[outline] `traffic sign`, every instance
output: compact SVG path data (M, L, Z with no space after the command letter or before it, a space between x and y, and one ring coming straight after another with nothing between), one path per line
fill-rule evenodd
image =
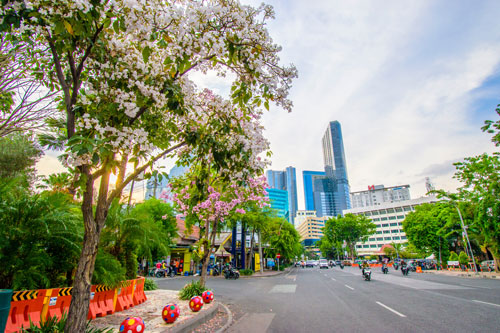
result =
M279 253L275 256L278 258L280 258L280 254Z

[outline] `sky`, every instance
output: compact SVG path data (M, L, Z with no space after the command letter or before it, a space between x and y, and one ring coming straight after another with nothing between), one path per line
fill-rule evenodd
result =
M290 95L295 107L290 114L274 106L264 117L265 134L271 143L273 170L283 170L289 166L296 167L297 174L298 208L304 209L302 170L323 170L321 139L330 121L338 120L342 128L348 175L351 191L366 190L368 185L392 186L409 184L412 197L416 198L425 194L425 177L429 177L436 188L453 191L460 185L452 178L455 170L453 163L467 157L495 151L490 135L479 130L486 119L497 120L495 108L500 101L500 1L333 1L278 0L265 2L275 7L276 19L268 23L268 30L275 42L283 47L280 57L283 64L294 63L300 75L294 82ZM38 168L42 174L54 169L54 155L49 153L40 163ZM225 82L215 82L220 93L228 90ZM242 3L257 6L261 1L243 0ZM200 82L211 83L212 77L198 78Z

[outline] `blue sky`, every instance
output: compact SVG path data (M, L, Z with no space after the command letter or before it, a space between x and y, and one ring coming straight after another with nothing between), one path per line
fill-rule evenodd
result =
M266 135L271 142L272 155L272 169L280 170L292 165L297 168L299 210L304 208L302 170L323 170L321 139L329 121L338 120L342 126L349 179L352 191L365 190L369 184L383 184L387 186L410 184L412 198L425 194L424 178L429 177L437 187L452 191L459 185L452 178L454 171L453 163L466 157L495 151L489 135L481 132L480 128L486 119L498 120L494 110L500 99L500 1L329 1L282 0L265 2L274 6L277 19L269 23L268 29L275 42L283 47L281 58L283 63L295 63L300 77L294 81L291 96L295 106L292 114L274 107L264 118ZM210 77L197 79L223 93L228 90L224 83ZM39 171L53 170L53 157L49 156L40 163ZM261 1L243 0L244 4L259 5Z

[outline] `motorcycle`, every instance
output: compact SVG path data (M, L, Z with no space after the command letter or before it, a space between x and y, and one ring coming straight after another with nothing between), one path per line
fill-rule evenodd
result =
M383 264L382 269L383 274L388 274L388 268L385 264L384 266Z
M220 275L220 272L218 267L216 265L213 269L213 276L217 276Z
M166 276L173 277L175 276L175 272L174 271L171 267L167 267L166 269L156 269L155 273L154 274L157 278L166 277Z
M409 271L409 267L407 265L403 265L402 264L401 269L403 276L408 276Z
M226 267L223 272L226 279L238 279L239 277L239 271L231 267Z
M341 264L339 265L341 269L344 269L344 267L343 263L339 263Z
M364 276L365 281L370 281L371 279L371 269L367 267L368 268L364 268L362 272L363 274L363 278Z
M398 270L399 266L396 262L393 266L395 270Z

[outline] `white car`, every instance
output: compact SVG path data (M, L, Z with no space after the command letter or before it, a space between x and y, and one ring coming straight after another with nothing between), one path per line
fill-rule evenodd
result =
M325 259L320 259L319 262L319 267L320 269L324 268L328 269L329 268L328 263L329 262Z

